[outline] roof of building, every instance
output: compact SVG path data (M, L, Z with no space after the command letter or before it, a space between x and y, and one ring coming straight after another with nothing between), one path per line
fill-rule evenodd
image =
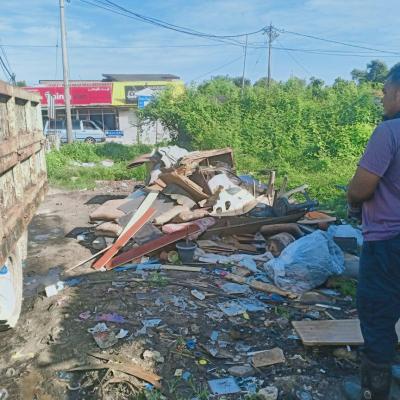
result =
M178 80L181 78L175 75L169 74L103 74L104 79L102 80L105 81L121 82L128 81L171 81Z

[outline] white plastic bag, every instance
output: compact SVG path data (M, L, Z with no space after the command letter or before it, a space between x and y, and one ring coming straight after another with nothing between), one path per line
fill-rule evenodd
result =
M341 250L328 235L326 232L318 230L311 234L297 240L284 249L280 256L265 263L264 267L268 275L279 288L297 293L302 293L310 290L322 284L332 275L338 275L344 272L344 256Z

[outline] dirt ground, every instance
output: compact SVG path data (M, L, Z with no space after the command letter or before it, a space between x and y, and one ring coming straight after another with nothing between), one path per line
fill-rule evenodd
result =
M206 399L210 398L244 399L260 387L275 386L279 391L279 399L340 399L338 388L343 377L357 373L357 353L330 348L304 348L289 321L307 318L326 319L330 317L324 311L300 304L276 303L260 296L265 309L234 317L223 315L216 304L233 299L219 289L220 278L210 267L201 273L164 272L136 274L130 271L120 272L95 272L88 264L66 273L68 268L96 251L89 248L90 233L84 242L78 242L76 236L90 228L88 214L106 200L127 196L132 189L132 184L124 183L121 192L121 185L106 186L94 191L67 192L51 189L29 227L29 249L25 272L25 295L21 319L16 330L0 333L0 389L7 389L8 399L36 400L109 399ZM231 375L228 369L234 366L244 366L249 362L246 353L278 347L283 350L286 361L272 366L248 370L248 377L237 377L242 393L223 397L211 395L206 381ZM129 365L136 364L161 376L163 397L142 381L112 369L89 369L85 371L67 372L71 368L100 362L88 353L100 353ZM105 322L116 334L122 328L130 332L107 350L100 350L88 330L97 324L96 317L102 313L117 313L125 318L125 322L117 323ZM55 296L47 298L43 290L46 285L69 277L82 277L77 286L66 288ZM342 308L342 311L329 310L331 318L350 318L354 316L353 304L342 296L328 301ZM161 319L159 324L143 332L143 320ZM205 300L199 300L191 294L193 288L208 294ZM144 386L147 398L137 394Z

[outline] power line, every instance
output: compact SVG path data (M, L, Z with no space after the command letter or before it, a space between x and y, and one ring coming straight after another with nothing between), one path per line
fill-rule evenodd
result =
M338 44L349 47L367 50L369 50L381 53L391 54L396 55L400 55L400 53L391 51L378 49L369 47L356 45L339 41L335 40L328 39L312 35L309 35L282 29L282 30L279 31L282 33L288 33L294 35L308 38L312 39L329 43Z
M230 65L234 63L243 58L243 56L240 56L218 67L203 74L193 79L193 81L196 81L214 72L216 72L224 68L225 67Z
M311 74L311 72L299 61L287 50L282 47L290 58L302 69L308 74ZM277 39L278 43L282 46L282 45L279 39Z
M82 2L98 8L136 20L154 25L163 28L185 34L225 43L230 43L237 46L243 46L244 44L234 39L247 35L254 35L262 32L264 28L258 30L253 32L243 33L235 35L218 35L201 32L191 29L168 23L157 19L144 16L117 5L114 3L108 1L106 2L98 0L79 0Z
M171 24L162 20L150 17L148 17L132 11L126 8L121 6L110 0L106 0L105 2L116 8L135 16L143 21L158 25L170 29L174 28L184 33L193 34L202 36L206 37L221 38L221 39L236 38L254 35L260 33L265 29L264 27L255 31L251 32L247 32L233 35L219 35L206 33L194 30L190 28L183 27L178 25ZM104 4L105 1L95 0L94 1Z

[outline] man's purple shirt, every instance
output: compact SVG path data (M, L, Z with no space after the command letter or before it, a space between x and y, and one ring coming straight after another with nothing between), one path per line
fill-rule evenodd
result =
M363 223L363 233L366 241L373 241L390 239L400 234L400 118L383 122L376 128L370 139L365 152L358 165L381 178L378 184L376 191L371 199L363 203L362 213Z

